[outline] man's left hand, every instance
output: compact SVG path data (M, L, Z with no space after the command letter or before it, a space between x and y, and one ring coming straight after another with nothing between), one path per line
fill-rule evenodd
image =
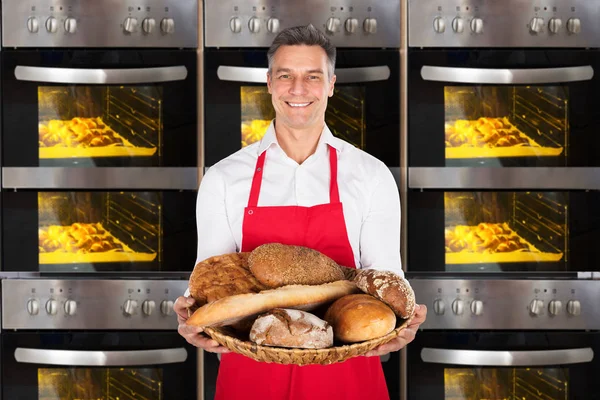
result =
M403 330L399 334L396 338L366 353L365 356L369 357L374 356L379 356L402 349L409 343L413 341L420 325L426 320L427 310L426 305L415 305L415 313L413 318L409 325Z

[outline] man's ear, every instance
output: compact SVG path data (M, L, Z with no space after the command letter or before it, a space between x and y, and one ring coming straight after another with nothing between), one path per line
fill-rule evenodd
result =
M271 85L272 79L271 81L271 76L270 72L267 72L267 81L268 93L271 94L272 94Z
M333 75L329 83L330 87L328 96L331 97L333 96L334 92L334 88L336 80L336 75Z

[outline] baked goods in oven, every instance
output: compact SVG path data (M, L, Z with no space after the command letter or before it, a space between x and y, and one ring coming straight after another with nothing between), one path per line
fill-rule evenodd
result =
M354 279L354 281L359 289L366 293L371 295L388 305L398 317L405 319L409 318L414 314L415 306L415 296L411 286L406 279L391 271L386 271L371 269L365 269L358 272Z
M268 288L259 282L251 273L248 266L248 252L234 253L215 256L198 263L194 268L189 280L189 286L190 296L196 300L196 305L201 306L207 303L226 297L240 294L251 293L257 293Z
M306 247L286 245L278 243L270 243L259 246L251 252L248 261L250 270L260 283L268 287L275 288L287 285L318 285L341 280L345 278L342 268L330 258L319 252Z
M481 223L476 226L459 225L445 229L445 247L446 253L464 252L483 253L488 254L521 251L534 251L524 240L505 223Z
M346 343L352 343L364 341L382 337L394 330L396 323L396 316L390 307L374 297L367 294L352 294L341 298L335 301L328 309L324 318L328 323L332 325L335 338Z
M241 127L242 147L244 147L258 141L260 141L266 132L272 120L264 120L254 119L249 122L242 122Z
M187 321L188 325L203 327L222 326L232 325L251 317L264 313L276 308L290 308L311 311L323 305L333 302L339 298L359 291L353 282L343 280L321 285L291 285L258 293L243 294L226 297L206 304L196 310Z
M111 129L99 118L74 118L70 120L51 120L46 123L41 123L38 125L39 131L39 147L58 147L81 148L112 146L124 146L129 145L115 131Z
M105 230L100 223L75 223L69 226L64 226L54 225L43 227L38 230L39 244L39 253L61 252L82 254L113 251L125 251L123 245Z
M332 327L325 321L319 318L315 315L301 310L277 308L269 312L258 317L255 321L250 331L249 338L251 341L259 345L293 348L305 348L315 349L331 347L334 339Z
M457 120L452 123L446 123L445 128L445 139L446 147L472 147L489 148L519 146L538 146L515 127L506 117L500 118L494 118L482 117L476 120Z

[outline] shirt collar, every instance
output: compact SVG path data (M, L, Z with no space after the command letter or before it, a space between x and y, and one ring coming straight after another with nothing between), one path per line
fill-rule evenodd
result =
M279 146L276 135L275 130L275 119L273 119L270 124L262 139L258 148L258 155L262 154L266 150L274 144ZM326 123L325 124L318 143L316 152L325 145L330 145L337 150L341 151L341 147L340 139L337 139L331 132Z

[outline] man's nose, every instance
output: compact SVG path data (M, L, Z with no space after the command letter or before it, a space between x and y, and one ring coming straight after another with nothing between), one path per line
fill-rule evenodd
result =
M294 79L292 84L290 88L290 94L297 95L303 95L307 93L306 82L302 79Z

